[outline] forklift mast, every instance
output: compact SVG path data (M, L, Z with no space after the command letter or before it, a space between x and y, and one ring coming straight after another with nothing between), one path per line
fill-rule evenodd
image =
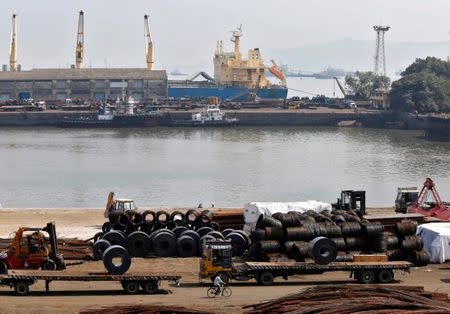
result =
M51 246L50 259L54 261L58 270L62 270L65 269L65 265L64 260L62 256L58 254L57 241L56 231L55 224L54 222L49 222L42 230L47 232L49 235L50 244Z

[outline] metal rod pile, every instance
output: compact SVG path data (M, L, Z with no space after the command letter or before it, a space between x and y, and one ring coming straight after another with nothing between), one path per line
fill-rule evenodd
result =
M184 308L180 306L156 305L123 305L121 306L103 307L100 309L95 309L83 310L79 313L86 314L100 314L107 313L111 314L136 313L157 314L166 313L173 313L196 314L204 314L212 312Z
M318 313L323 314L340 313L344 314L349 313L375 313L379 314L388 313L449 313L450 305L447 293L441 293L424 291L424 287L414 286L390 286L368 285L344 285L340 286L334 286L314 287L302 292L266 302L247 306L244 309L254 308L244 313L250 314L259 313Z

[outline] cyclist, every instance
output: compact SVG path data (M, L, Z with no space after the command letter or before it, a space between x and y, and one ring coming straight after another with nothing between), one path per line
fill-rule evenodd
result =
M214 285L216 288L216 295L222 294L223 289L225 285L225 283L221 278L219 275L217 275L214 280Z

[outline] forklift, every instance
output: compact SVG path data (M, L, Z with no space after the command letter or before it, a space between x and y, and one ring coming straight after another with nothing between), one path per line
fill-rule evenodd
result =
M358 190L342 190L341 193L340 198L338 198L336 203L332 204L333 210L343 210L347 211L352 210L361 213L362 216L366 214L366 191Z
M9 269L32 269L53 270L63 270L66 268L62 255L58 254L56 232L54 222L50 222L43 228L38 228L22 227L17 230L14 237L7 250L0 253L0 274L6 274ZM44 233L45 231L49 236L50 247L49 249Z

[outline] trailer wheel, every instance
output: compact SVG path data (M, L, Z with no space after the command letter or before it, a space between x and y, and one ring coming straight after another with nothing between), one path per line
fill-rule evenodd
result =
M363 270L359 272L358 280L359 282L365 284L373 283L375 280L375 273L371 270Z
M139 289L139 283L136 281L125 281L121 283L126 293L131 295L136 294L138 293Z
M158 288L158 282L153 280L148 280L150 281L144 281L140 283L140 285L143 290L145 294L152 294L156 292Z
M20 296L24 296L28 295L29 291L29 287L28 283L21 281L16 283L15 283L14 287L16 294Z
M51 271L56 270L56 263L54 261L50 260L47 260L43 262L41 266L41 269L47 271Z
M394 274L392 270L388 269L382 269L384 270L380 270L377 275L377 278L380 283L388 283L392 282L394 278Z
M272 273L267 271L261 272L263 273L258 274L258 283L262 285L269 286L267 285L272 285L274 280L274 277Z
M6 274L8 270L6 263L4 261L0 261L0 274Z

